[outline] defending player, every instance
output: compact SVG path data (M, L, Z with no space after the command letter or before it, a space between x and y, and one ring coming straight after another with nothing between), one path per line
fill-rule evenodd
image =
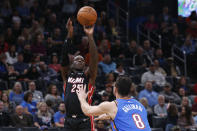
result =
M111 124L114 131L151 131L147 118L147 114L146 110L143 105L136 100L130 97L129 94L130 88L132 88L132 82L130 78L128 77L122 76L117 79L114 89L114 93L116 97L116 100L111 102L104 102L97 106L90 106L86 101L87 94L85 90L85 87L80 89L77 93L78 97L80 101L82 110L86 115L89 115L100 116L96 119L99 120L110 119L112 120Z
M64 44L63 54L62 65L62 70L61 70L64 83L65 99L66 112L65 125L65 130L68 131L89 131L94 128L93 121L90 123L90 118L93 120L93 116L89 118L89 117L85 116L81 109L79 100L76 93L79 89L80 88L84 86L84 85L87 86L89 91L91 92L88 97L88 102L90 105L91 101L91 97L93 93L95 81L97 73L98 55L96 46L94 41L93 36L94 27L86 28L84 26L84 31L86 34L88 38L89 42L89 49L90 57L89 68L85 70L85 62L83 57L79 55L75 56L73 62L74 63L69 63L69 53L73 45L72 46L72 42L73 30L72 21L69 19L67 23L67 27L68 33L67 39Z

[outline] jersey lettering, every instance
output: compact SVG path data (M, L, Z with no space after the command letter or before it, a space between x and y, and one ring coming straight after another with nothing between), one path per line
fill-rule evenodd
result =
M144 123L141 118L139 114L133 114L132 117L135 123L136 127L140 129L144 129L145 127Z

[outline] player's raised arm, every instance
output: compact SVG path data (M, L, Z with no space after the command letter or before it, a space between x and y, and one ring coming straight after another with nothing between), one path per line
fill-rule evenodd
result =
M93 37L94 27L95 26L93 26L89 28L86 28L84 25L84 31L88 37L89 43L89 49L90 57L89 68L88 73L90 76L90 82L93 86L95 83L95 81L97 73L98 58L98 54L96 45Z
M71 22L70 17L67 22L66 27L68 32L67 37L64 43L62 51L62 57L61 68L61 72L62 78L65 83L66 79L66 75L67 75L70 68L69 65L70 67L68 52L69 54L69 47L72 43L73 32L73 28L72 21Z

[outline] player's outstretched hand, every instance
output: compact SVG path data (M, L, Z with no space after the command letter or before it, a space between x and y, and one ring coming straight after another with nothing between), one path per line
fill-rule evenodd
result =
M93 36L94 29L94 25L90 27L83 26L84 30L84 32L85 32L87 36Z
M72 37L73 33L73 27L71 19L69 18L66 25L66 28L68 32L68 37Z
M89 93L89 90L86 94L86 85L85 85L82 87L78 89L80 90L76 91L78 97L80 101L86 100L87 97Z

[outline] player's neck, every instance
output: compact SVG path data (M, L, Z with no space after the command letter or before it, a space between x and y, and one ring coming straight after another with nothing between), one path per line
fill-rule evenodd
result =
M117 94L116 99L130 99L132 97L128 96L122 96L118 95Z

